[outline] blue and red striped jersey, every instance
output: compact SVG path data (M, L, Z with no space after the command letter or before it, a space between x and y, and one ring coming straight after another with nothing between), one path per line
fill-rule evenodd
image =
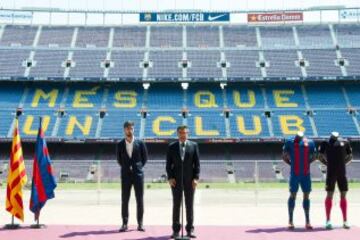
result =
M295 137L293 138L287 139L283 147L283 151L289 154L291 163L291 175L300 176L305 176L310 174L310 162L316 152L316 147L314 141L308 139L304 137L305 138L299 138Z

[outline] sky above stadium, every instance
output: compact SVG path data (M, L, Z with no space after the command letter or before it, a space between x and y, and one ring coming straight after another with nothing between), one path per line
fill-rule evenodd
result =
M360 7L360 0L101 0L30 0L0 0L0 8L14 9L29 8L54 8L67 9L90 10L106 11L113 10L148 11L151 10L155 11L168 10L208 10L212 11L221 10L256 10L289 9L308 8L322 6Z

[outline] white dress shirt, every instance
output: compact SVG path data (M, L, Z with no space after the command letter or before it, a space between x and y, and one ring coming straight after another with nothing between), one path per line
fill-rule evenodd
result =
M134 143L135 137L133 137L131 142L128 142L125 138L126 146L126 150L129 157L130 159L132 156Z

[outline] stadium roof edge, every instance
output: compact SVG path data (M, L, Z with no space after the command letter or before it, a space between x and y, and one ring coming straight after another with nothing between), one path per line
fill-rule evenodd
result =
M143 11L107 10L103 11L95 10L69 9L45 8L30 8L18 9L0 8L0 24L20 25L24 25L77 26L105 26L109 27L116 26L130 26L134 25L141 26L148 26L175 25L179 26L188 25L211 25L215 26L220 25L250 25L257 26L268 25L275 26L279 25L320 24L329 24L334 23L349 24L354 23L359 24L359 17L353 16L354 12L360 12L360 7L354 8L340 8L336 7L315 7L304 9L295 9L251 10L221 10L223 11L203 10L199 12L195 9L189 12L180 11L170 12L170 10L155 12L157 10L151 11ZM145 15L153 14L154 16L171 14L171 16L176 13L188 13L204 14L203 17L218 14L226 14L228 19L219 21L199 20L184 21L180 20L143 20ZM296 15L298 20L268 21L249 21L250 15L265 15L263 14L282 15ZM161 19L165 17L166 16L161 16Z
M118 14L137 14L145 12L147 13L156 12L164 12L162 13L171 12L178 12L180 13L186 11L188 12L190 10L176 10L154 11L150 11L120 10L92 10L72 9L50 8L22 8L18 9L4 8L0 8L0 11L13 11L18 12L16 11L22 12L26 11L31 12L36 12L59 13L83 13ZM202 12L217 13L221 12L236 13L256 13L263 12L261 13L272 12L284 12L305 11L303 12L310 11L314 11L337 10L344 9L342 10L351 9L360 9L359 7L348 7L340 5L338 6L316 6L308 8L303 8L281 9L267 9L260 10L262 9L254 10L232 10L220 9L215 11L213 10L201 10L195 9L190 11L197 12Z
M294 22L282 23L284 22L276 23L242 23L220 22L160 22L162 23L156 22L149 22L129 23L125 23L113 25L105 24L107 25L101 24L94 24L90 25L82 24L55 24L25 23L1 23L0 21L0 26L29 26L36 27L40 26L59 27L87 27L91 28L98 27L110 28L127 27L139 27L154 26L158 27L181 26L225 26L261 27L266 27L289 26L313 26L318 25L339 24L343 25L360 24L357 22L339 22L335 21L336 22Z

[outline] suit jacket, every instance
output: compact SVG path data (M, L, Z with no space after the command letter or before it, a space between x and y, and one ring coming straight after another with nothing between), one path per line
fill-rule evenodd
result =
M143 178L143 168L145 165L148 159L148 154L146 146L144 142L140 140L136 139L134 141L132 157L130 158L126 150L126 146L125 139L122 139L117 145L117 160L119 164L121 167L121 175L122 179L130 179L128 178L132 176L139 177Z
M184 184L191 184L192 180L199 179L200 172L200 168L199 151L198 144L194 142L188 140L186 144L185 149L184 161L182 162L180 151L180 145L179 141L174 142L169 144L168 151L167 150L166 168L168 179L174 178L177 182L181 182L181 168L183 162L183 169L184 177L183 175Z

